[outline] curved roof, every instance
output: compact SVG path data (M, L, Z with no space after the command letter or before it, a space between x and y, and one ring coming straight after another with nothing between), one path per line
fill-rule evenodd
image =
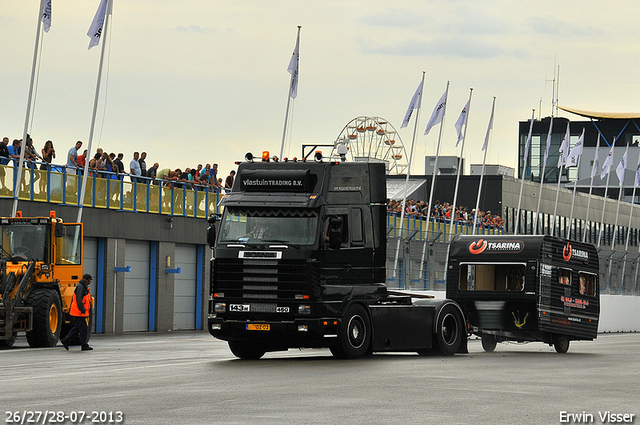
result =
M597 112L581 110L579 109L562 107L558 106L558 108L571 113L589 118L604 119L636 119L640 118L640 113L627 113L605 112Z

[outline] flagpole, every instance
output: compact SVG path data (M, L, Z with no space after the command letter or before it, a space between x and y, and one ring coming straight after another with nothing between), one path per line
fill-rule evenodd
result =
M634 201L635 197L636 189L639 183L638 174L640 170L640 157L636 168L636 172L634 178L634 186L630 206L629 219L627 229L627 233L625 245L625 256L628 252L631 229L632 219L634 208ZM624 286L624 280L626 265L627 262L625 257L625 262L623 262L622 273L621 272L623 288Z
M400 248L400 242L402 238L404 229L403 224L409 180L410 174L410 170L418 125L420 108L422 99L422 93L424 80L426 71L423 72L420 88L420 93L418 102L413 134L407 170L407 174L405 183L400 222L400 234L398 238L393 270L393 278L396 278L398 260ZM420 275L422 277L422 270Z
M90 158L95 126L101 81L108 29L109 19L112 9L112 0L106 0L107 3L103 28L100 37L102 41L100 60L95 93L93 110L87 149L87 156ZM84 175L83 173L80 195L78 202L78 207L77 224L82 222L83 205L88 175L89 161L85 157ZM133 184L138 184L134 182Z
M42 31L41 32L42 21L41 16L45 0L40 0L36 36L30 82L28 97L25 120L23 134L23 140L21 148L16 180L14 182L14 199L12 209L12 217L16 217L19 198L19 194L22 177L22 172L24 161L24 155L26 148L28 130L28 126L30 119L34 84L39 45Z
M563 169L564 169L570 144L570 122L568 122L564 140L563 140L559 154L558 163L560 170L558 176L555 204L554 205L554 211L551 222L552 235L555 236L555 230L557 210L562 173Z
M467 129L468 125L468 119L473 88L470 88L470 92L469 99L467 103L469 106L466 112L466 116L464 122L465 126L463 135L460 156L460 160L457 169L456 185L455 186L451 218L450 223L450 228L452 232L449 241L453 238L454 223L456 207L457 203L457 197L460 178L461 166L463 163L463 155L466 136Z
M298 29L296 42L296 46L293 53L294 57L291 59L296 61L294 68L291 73L291 77L287 99L287 102L283 132L280 153L280 159L284 158L283 157L284 147L286 135L286 131L288 119L289 114L290 102L293 96L294 84L297 84L298 70L297 63L299 59L299 43L301 26L299 24L297 27Z
M481 197L482 187L483 180L487 154L488 148L488 141L491 129L492 129L494 116L495 104L496 97L494 95L493 99L491 116L490 121L485 139L483 146L484 150L483 161L480 180L479 184L477 200L475 210L473 225L472 235L476 235L476 229L477 219L479 212L479 205Z
M442 119L440 125L439 133L436 151L436 155L432 177L429 201L427 208L427 212L425 236L425 242L423 245L423 251L421 257L421 267L420 276L423 276L428 240L428 233L431 225L430 223L431 211L433 207L433 196L435 187L435 183L437 171L438 160L441 142L441 138L444 125L444 120L446 113L446 104L448 97L449 81L447 81L446 89L444 94L445 104ZM431 128L428 123L427 132Z
M589 224L589 212L591 200L593 184L593 180L598 167L598 156L600 144L601 133L599 131L598 135L597 144L592 167L590 183L588 199L586 214L585 223L585 228L583 233L582 242L586 242L587 227Z
M535 109L532 109L532 116L530 124L530 127L526 143L522 170L521 175L521 184L519 196L518 203L516 218L516 222L514 228L514 234L518 236L518 230L520 222L520 215L521 203L523 192L524 180L526 167L526 163L528 156L532 135L532 131L535 113ZM525 229L523 233L526 233L526 229Z
M617 232L620 205L623 192L624 181L626 165L629 143L627 143L625 153L621 162L618 167L623 166L622 171L622 177L619 182L619 192L615 220L613 236L612 237L611 250L614 250L615 243Z
M573 216L575 200L577 183L578 179L578 175L576 175L576 179L574 182L573 192L572 197L572 201L570 213L569 228L568 239L571 239L571 233L573 226L572 219L573 221ZM583 128L582 134L578 141L578 142L583 144L581 150L584 146L584 137L585 129ZM580 168L581 161L582 155L582 151L578 155L577 170L581 169ZM576 236L576 240L578 239Z
M537 236L537 231L539 218L541 199L542 195L544 179L549 150L551 141L553 124L553 114L550 119L550 123L544 156L543 165L540 178L540 184L538 200L537 208L535 217L533 234Z
M599 232L598 235L597 248L600 248L601 241L603 230L604 223L604 219L606 204L607 200L608 186L610 178L610 168L611 164L609 164L609 169L607 173L607 178L605 186L605 190L604 194L603 203L602 213ZM613 162L613 154L616 140L614 136L613 143L611 149L611 159Z

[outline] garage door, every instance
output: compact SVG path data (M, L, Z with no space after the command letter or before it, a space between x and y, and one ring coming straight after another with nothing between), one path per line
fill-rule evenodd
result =
M90 285L90 292L96 301L96 305L97 307L102 300L98 300L97 293L97 270L98 258L97 238L84 238L83 255L83 274L88 273L92 275L93 279ZM96 316L94 311L94 319L92 322L92 332L96 332Z
M126 241L125 250L125 265L131 267L131 271L123 274L125 274L123 331L149 331L149 320L150 268L150 245L146 242L142 242Z
M181 269L180 274L175 274L174 297L174 311L173 330L188 329L195 329L196 319L196 275L197 253L196 246L192 245L176 245L175 250L175 267Z

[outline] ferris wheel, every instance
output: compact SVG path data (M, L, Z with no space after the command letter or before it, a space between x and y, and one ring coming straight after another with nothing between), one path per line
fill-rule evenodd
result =
M398 175L406 172L408 165L407 161L408 157L399 135L393 126L385 119L378 117L370 117L362 116L353 119L342 129L331 152L331 157L337 157L336 147L338 142L346 143L348 150L347 159L351 161L370 162L384 162L387 174Z

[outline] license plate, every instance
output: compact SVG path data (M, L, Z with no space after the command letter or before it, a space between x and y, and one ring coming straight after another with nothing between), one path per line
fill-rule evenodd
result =
M289 313L289 307L276 307L276 313Z
M249 312L250 310L250 305L232 304L230 304L229 307L229 311L234 312Z
M246 327L247 330L252 331L270 331L270 325L268 324L247 324Z

